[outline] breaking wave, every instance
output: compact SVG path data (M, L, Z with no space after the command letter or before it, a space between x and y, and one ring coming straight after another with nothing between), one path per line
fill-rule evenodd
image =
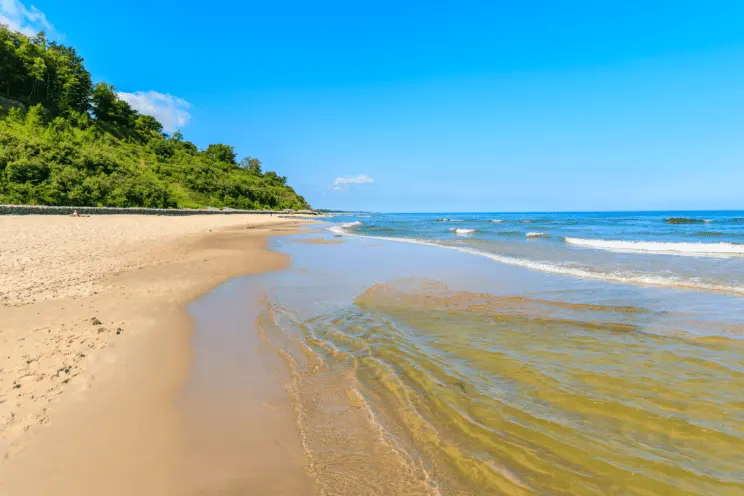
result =
M342 224L330 227L328 230L336 234L346 234L348 233L347 229L352 228L358 227L363 225L363 223L359 221L343 223Z
M572 245L611 251L636 252L660 254L692 255L697 256L744 256L744 244L740 244L724 242L716 243L684 242L662 242L626 241L576 238L566 237L565 242Z
M393 241L448 249L482 257L498 262L553 274L620 283L658 286L697 290L716 291L744 294L744 286L707 282L677 277L666 276L650 273L639 273L627 271L605 272L547 262L524 259L487 252L468 247L447 245L432 241L395 237L372 236L350 233L341 229L344 233L363 238ZM328 228L335 233L339 226Z
M450 229L450 232L452 232L457 235L467 235L472 234L477 231L474 229L452 228L454 229Z

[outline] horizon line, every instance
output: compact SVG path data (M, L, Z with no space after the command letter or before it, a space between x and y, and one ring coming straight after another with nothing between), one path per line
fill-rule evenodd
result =
M382 211L349 209L349 210L326 208L315 208L314 211L326 210L332 213L399 214L543 214L566 213L669 213L679 212L696 213L735 212L744 212L744 208L736 209L712 209L690 210L671 209L655 210L560 210L510 211L505 210L501 211L493 210L495 211Z

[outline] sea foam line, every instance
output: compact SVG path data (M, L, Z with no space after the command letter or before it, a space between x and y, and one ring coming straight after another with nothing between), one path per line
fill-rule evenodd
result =
M655 242L590 239L566 237L565 242L572 245L614 251L628 251L663 254L706 256L737 255L744 255L744 244L738 244L725 242L717 243L682 242Z
M497 262L526 268L552 274L561 275L619 283L648 285L697 290L717 291L744 294L744 286L707 283L648 274L641 274L610 272L596 272L584 269L551 264L544 262L527 260L485 252L466 247L445 245L431 241L408 238L373 236L348 232L338 225L328 228L331 232L369 239L393 241L442 248L487 258Z

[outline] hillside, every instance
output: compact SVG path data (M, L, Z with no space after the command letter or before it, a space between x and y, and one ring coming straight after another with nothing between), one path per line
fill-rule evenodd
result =
M92 84L91 77L74 49L48 41L42 33L31 39L0 25L0 203L49 205L181 208L224 207L247 209L309 209L307 202L286 183L286 178L275 173L261 171L261 161L250 157L238 161L232 146L214 143L201 151L178 132L168 135L153 117L140 114L118 98L113 87L104 83Z

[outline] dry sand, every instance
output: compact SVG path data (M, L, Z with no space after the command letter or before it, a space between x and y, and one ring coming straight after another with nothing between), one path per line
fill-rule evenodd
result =
M130 216L70 217L48 216L0 217L0 436L0 495L161 495L190 493L184 482L185 456L181 418L173 400L184 385L190 366L190 321L182 306L233 276L279 269L289 264L286 256L266 250L267 236L286 234L299 225L297 221L259 215L212 215L181 217ZM273 467L277 477L304 477L296 463L289 467ZM254 458L277 447L255 446ZM299 440L290 433L287 442L297 446L283 449L299 449ZM293 427L288 416L281 427L291 433Z

